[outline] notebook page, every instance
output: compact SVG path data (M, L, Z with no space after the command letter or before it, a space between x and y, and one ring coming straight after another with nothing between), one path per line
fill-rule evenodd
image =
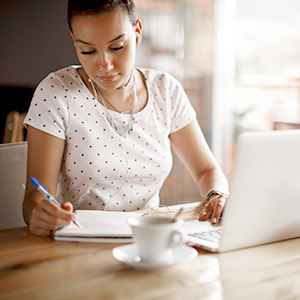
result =
M54 235L54 237L64 236L75 237L77 236L82 237L132 237L132 232L129 224L128 223L128 219L132 217L138 217L142 215L140 213L126 212L112 212L108 211L88 210L76 210L77 219L80 224L82 228L78 227L73 223L57 231Z

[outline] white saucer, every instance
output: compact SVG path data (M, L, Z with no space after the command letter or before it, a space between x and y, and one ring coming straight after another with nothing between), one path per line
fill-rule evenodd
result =
M156 269L169 266L173 266L173 265L189 261L195 258L198 254L197 250L191 247L184 245L179 246L173 249L172 248L172 253L170 258L168 262L164 263L153 263L140 261L137 253L136 244L128 244L130 245L125 245L117 247L112 250L112 254L115 259L125 264L133 267L139 269Z

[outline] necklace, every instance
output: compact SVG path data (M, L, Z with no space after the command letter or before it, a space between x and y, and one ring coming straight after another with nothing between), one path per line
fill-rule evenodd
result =
M131 111L130 117L128 123L124 126L117 125L114 121L108 110L102 95L98 87L92 80L90 81L92 85L95 95L97 101L98 101L98 97L97 95L98 93L100 97L105 109L106 113L106 119L107 121L117 134L119 134L121 137L126 138L130 133L133 129L133 127L136 122L135 120L138 109L138 101L136 93L135 81L135 77L133 80L133 105ZM135 113L134 104L136 105L136 111ZM106 101L110 104L107 100Z
M133 74L133 70L132 70L129 78L127 82L124 86L116 88L119 89L124 89L126 86L127 88L127 86L129 83Z
M113 109L122 114L129 113L129 112L131 113L133 111L134 107L134 102L133 100L133 105L131 109L123 110L125 111L120 111L109 102L104 96L105 95L100 94L99 89L98 91L99 93L103 100L104 99Z

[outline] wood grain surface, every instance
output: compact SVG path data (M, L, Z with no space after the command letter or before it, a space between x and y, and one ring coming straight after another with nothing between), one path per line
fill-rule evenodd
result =
M168 299L173 300L210 299L214 300L223 299L253 299L300 299L300 239L296 239L262 246L219 254L214 254L198 249L199 254L197 258L189 262L159 270L149 271L140 271L124 265L114 259L112 255L112 249L120 244L102 244L63 242L59 242L47 237L33 236L26 227L0 231L0 299L128 299L135 300ZM189 220L197 218L200 210L199 203L184 205L183 218ZM161 214L167 212L163 209L150 211L150 213ZM176 213L181 206L171 206L172 214Z

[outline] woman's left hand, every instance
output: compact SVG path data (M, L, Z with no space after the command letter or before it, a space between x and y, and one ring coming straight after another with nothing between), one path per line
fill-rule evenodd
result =
M199 216L199 221L202 221L210 219L213 224L216 224L219 220L225 206L226 201L227 197L226 195L216 195L210 199L208 203L204 204L203 202L203 206L204 205Z

